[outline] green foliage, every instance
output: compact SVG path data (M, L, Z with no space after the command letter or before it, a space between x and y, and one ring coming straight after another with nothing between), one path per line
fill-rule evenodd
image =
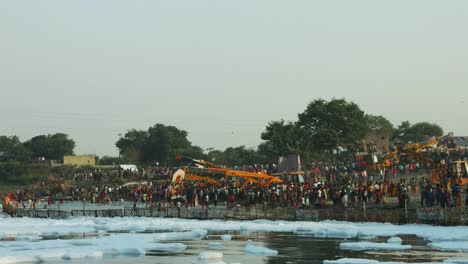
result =
M32 183L38 181L40 173L34 173L34 169L31 165L27 164L17 161L9 161L7 162L0 162L0 182L3 184L18 184L23 185Z
M146 143L148 139L148 132L144 131L132 129L128 132L116 142L116 146L119 150L119 153L126 162L131 163L138 163L141 159L141 152L143 147Z
M77 169L78 168L74 166L70 165L63 165L65 166L61 166L53 167L51 170L51 174L55 175L59 177L63 177L65 178L73 174L74 174ZM83 167L77 167L79 168L81 169Z
M393 144L406 144L410 142L418 142L426 140L431 137L438 137L443 135L443 129L439 125L426 122L422 122L411 125L410 121L403 121L395 130L393 134Z
M328 102L322 99L318 99L313 101L309 104L304 112L299 114L298 126L305 130L304 136L308 146L312 147L316 151L321 151L325 150L329 153L340 148L351 149L363 139L367 132L367 125L364 113L355 103L347 101L343 99L333 99Z
M5 181L14 181L16 176L21 175L23 175L29 172L29 168L22 163L18 161L8 161L6 162L1 162L0 165L0 180Z
M146 143L142 148L143 154L141 158L141 163L148 164L156 162L165 163L163 162L174 161L176 154L180 154L190 152L191 144L187 139L188 133L173 126L166 126L162 124L156 124L156 125L148 129L148 137Z
M240 146L238 147L231 147L227 148L224 152L225 165L230 166L237 166L257 164L265 162L265 157L261 156L255 149L251 148L247 148L244 146Z
M41 147L50 151L56 155L61 155L60 159L64 156L60 153L70 153L69 150L74 148L74 142L68 139L66 134L56 134L51 136L38 136L23 144L19 140L17 136L8 137L4 136L0 136L0 180L3 184L24 185L36 182L42 177L48 176L50 173L50 167L47 165L31 163L31 157L35 157L35 151L43 151ZM59 156L47 156L47 158L54 158ZM44 142L48 141L46 146Z
M24 146L19 140L18 136L13 136L9 137L5 136L0 136L0 162L7 162L11 161L26 162L30 160L31 153Z
M177 154L198 159L204 159L206 158L202 148L198 146L189 146L189 147L176 150L176 154ZM169 160L173 161L174 156L169 156Z
M367 114L365 115L367 127L369 132L383 135L387 135L389 136L393 134L394 130L393 124L387 119L385 117L381 116L376 116Z
M221 164L223 165L227 164L226 160L226 156L224 151L218 150L212 150L205 156L207 156L206 159L207 161L212 162L217 164Z
M420 141L427 140L427 138L432 137L439 137L443 135L444 133L443 129L438 125L437 124L433 124L426 122L420 122L413 125L412 126L410 130L410 134L412 134L414 138L413 137L414 141Z
M174 160L177 154L188 156L195 158L203 158L203 149L197 146L193 146L191 142L187 138L188 134L185 130L181 130L173 126L166 126L162 124L156 124L148 129L148 131L135 130L131 130L118 140L116 144L120 154L126 162L131 163L151 165L157 162L168 165L178 163Z
M63 133L58 133L51 135L40 135L33 138L24 143L25 147L31 152L32 158L37 159L35 158L43 157L47 160L62 160L64 155L73 155L74 153L75 144L74 140L68 138L68 135Z
M286 123L282 120L280 121L274 121L269 123L265 131L261 135L262 140L266 140L259 148L268 156L276 156L276 157L300 153L301 151L301 144L303 140L303 134L300 127L295 124L291 122Z
M99 158L99 165L114 165L123 164L124 162L122 158L118 157L117 157L104 156Z

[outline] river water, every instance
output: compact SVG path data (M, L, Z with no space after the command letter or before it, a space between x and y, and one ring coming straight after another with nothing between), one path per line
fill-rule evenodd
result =
M153 263L179 264L186 263L241 263L245 264L268 263L272 264L287 263L321 263L325 260L335 260L343 258L359 258L383 261L393 261L410 263L427 262L439 263L447 259L458 258L468 259L468 227L436 227L424 225L409 225L403 226L373 223L323 222L247 221L206 221L160 218L98 218L74 217L62 220L2 217L0 221L0 264L4 256L11 256L10 261L23 255L41 256L39 260L48 263L110 263L114 264ZM187 249L180 251L161 251L147 250L135 255L122 253L128 248L153 248L153 241L137 245L139 241L163 233L180 232L189 232L202 228L205 233L196 239L180 238L158 242L167 243L179 243L185 245ZM411 245L412 249L401 251L374 250L354 251L340 250L340 243L364 241L375 242L385 242L392 236L399 236L405 245ZM98 252L110 248L118 248L119 254L107 254L96 258L92 257L65 258L67 252L78 253L87 247L90 252ZM278 251L278 255L254 255L244 252L248 243ZM459 250L439 250L427 244L442 240L462 244L465 249ZM85 204L85 209L118 209L131 204L96 205ZM200 253L208 251L223 253L222 259L204 260L199 258ZM83 204L74 202L60 205L61 210L82 209ZM76 243L71 246L66 241L84 241L84 244ZM58 249L63 251L56 256L48 254ZM222 235L231 235L232 240L222 240ZM347 230L355 230L350 236L346 236ZM57 204L48 208L59 209ZM370 234L369 238L355 233L362 234ZM125 240L127 236L134 240Z
M181 253L153 252L148 252L143 256L133 257L123 256L107 257L103 259L81 259L69 261L55 260L46 263L119 263L123 264L136 263L165 263L169 264L196 263L239 263L258 264L263 263L267 264L294 263L323 263L323 260L334 260L342 258L357 258L372 259L382 261L395 261L411 263L424 262L439 262L449 258L467 258L468 254L460 252L442 252L436 251L426 246L427 241L414 236L400 236L405 243L414 246L410 251L367 251L357 252L340 250L339 245L344 239L317 238L310 236L299 235L287 232L252 232L248 233L236 232L221 232L210 232L202 240L192 241L178 241L188 246L187 250ZM256 244L272 249L278 250L279 254L275 256L267 256L247 254L243 251L249 239ZM203 261L198 258L199 254L206 251L223 252L223 258ZM233 238L229 241L221 241L220 236L224 234L231 234ZM209 243L214 241L221 242L223 246L210 247ZM387 239L382 237L371 241L383 242Z

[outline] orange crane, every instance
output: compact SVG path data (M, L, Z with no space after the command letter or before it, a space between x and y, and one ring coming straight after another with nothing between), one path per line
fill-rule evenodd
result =
M194 163L197 167L186 167L179 170L173 175L172 180L171 189L174 194L178 193L178 194L182 193L184 180L201 181L210 184L219 185L218 178L236 177L241 178L245 181L241 187L245 187L249 184L256 184L262 186L269 186L273 183L282 183L282 180L274 176L261 172L256 173L254 172L249 172L234 170L206 161L178 155L175 159L185 159Z

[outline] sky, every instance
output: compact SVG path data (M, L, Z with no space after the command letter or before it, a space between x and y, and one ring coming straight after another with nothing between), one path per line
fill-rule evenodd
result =
M261 141L260 135L270 121L278 120L297 121L297 116L314 99L344 98L355 102L368 114L383 115L396 125L406 120L413 122L427 121L440 124L445 131L468 137L468 1L395 0L391 1L299 1L217 1L120 1L116 0L86 1L0 1L0 135L18 135L23 142L37 135L64 132L76 141L76 154L119 155L114 142L129 129L145 130L158 122L188 131L191 143L206 148L224 149L231 146L256 147Z

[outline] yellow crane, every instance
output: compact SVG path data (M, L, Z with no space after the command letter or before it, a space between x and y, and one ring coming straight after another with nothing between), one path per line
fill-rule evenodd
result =
M183 180L201 181L207 184L220 185L219 179L223 178L234 177L241 178L245 181L241 187L245 187L249 184L255 184L261 186L269 186L273 183L282 183L283 181L275 176L269 175L263 172L249 172L231 169L206 161L178 155L175 159L184 159L192 162L197 166L193 167L185 167L177 171L172 178L171 190L173 194L179 194L183 193Z
M391 152L385 155L381 161L375 164L375 168L379 169L391 166L391 160L399 161L402 154L404 154L416 160L428 163L432 166L431 174L433 183L441 183L448 186L450 180L453 183L457 183L461 185L468 184L468 161L454 161L449 164L445 164L434 160L428 156L428 152L424 150L432 147L437 144L442 140L448 137L452 137L454 133L449 133L446 135L430 139L422 142L411 143L402 147L398 147Z

